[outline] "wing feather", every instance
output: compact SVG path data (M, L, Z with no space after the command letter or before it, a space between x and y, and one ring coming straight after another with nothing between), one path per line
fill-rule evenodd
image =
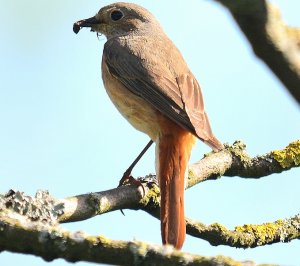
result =
M149 61L149 59L145 59L140 55L132 52L118 42L107 42L104 49L104 60L111 74L115 76L130 92L142 98L151 104L155 108L175 122L188 130L214 149L220 149L222 146L213 135L206 113L204 111L204 106L203 99L199 84L190 71L186 73L177 76L165 65Z

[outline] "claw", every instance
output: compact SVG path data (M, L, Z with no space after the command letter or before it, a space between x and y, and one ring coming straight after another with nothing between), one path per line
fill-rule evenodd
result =
M146 194L145 189L141 182L133 177L129 171L127 169L123 175L123 176L119 182L118 188L127 183L129 183L136 186L137 188L140 187L142 188L143 192L143 198ZM121 213L125 216L125 212L124 214L123 209L120 209Z
M138 180L134 178L131 174L126 171L123 175L123 176L119 182L118 188L119 187L127 183L131 184L137 187L141 187L143 191L143 197L146 194L145 189L142 183Z

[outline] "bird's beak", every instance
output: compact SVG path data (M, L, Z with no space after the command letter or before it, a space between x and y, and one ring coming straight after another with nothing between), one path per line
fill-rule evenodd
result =
M93 32L93 26L94 26L100 23L100 22L96 17L95 15L94 17L93 17L86 19L81 20L74 23L73 25L73 29L74 33L78 33L82 27L90 27Z

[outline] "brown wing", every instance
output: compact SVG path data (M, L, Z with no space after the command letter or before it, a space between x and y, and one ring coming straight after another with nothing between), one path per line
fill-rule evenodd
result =
M208 117L204 109L204 103L203 98L200 87L197 81L191 73L187 74L184 74L178 77L177 81L181 94L182 100L184 104L184 108L188 116L190 121L194 128L197 136L212 148L215 150L219 150L223 149L223 144L219 142L212 132Z
M175 77L170 70L165 64L157 64L157 62L151 62L151 58L155 61L155 57L148 58L143 60L140 56L133 53L126 47L115 41L108 41L104 48L103 57L110 72L113 75L132 93L141 97L162 113L178 124L185 128L216 150L222 149L222 144L213 136L207 116L204 110L203 100L200 88L196 80L191 73L189 73Z

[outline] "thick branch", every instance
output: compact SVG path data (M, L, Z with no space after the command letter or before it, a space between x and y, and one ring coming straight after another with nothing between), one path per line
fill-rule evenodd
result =
M215 265L242 265L242 263L236 262L229 258L220 256L214 257L206 257L184 253L176 250L169 246L162 246L152 245L136 241L114 241L101 236L90 236L82 232L72 232L65 230L58 226L52 226L45 223L28 221L22 216L9 212L0 212L0 250L36 255L41 257L47 261L51 261L58 258L62 258L70 262L82 261L118 265L198 265L202 266Z
M94 216L109 212L116 210L125 209L138 209L138 204L143 196L143 190L134 186L124 186L118 188L100 192L85 194L67 198L59 201L57 205L61 205L64 207L64 211L59 218L60 222L64 222L77 221L88 219Z
M20 192L10 191L7 195L1 196L0 207L0 249L11 251L38 255L47 260L51 260L59 257L76 262L80 258L86 261L91 261L98 262L95 257L94 250L82 257L77 251L77 249L83 252L94 246L101 245L100 254L102 250L109 254L108 258L121 249L126 253L128 248L132 248L135 244L135 248L145 250L151 254L153 246L148 245L136 242L126 242L109 240L103 237L88 237L83 233L73 233L65 231L58 226L57 219L57 214L63 211L62 207L57 208L54 200L47 192L38 192L35 198L29 197ZM255 247L280 242L288 242L294 239L300 239L300 215L298 214L291 218L278 220L272 223L267 223L260 225L248 225L238 226L233 230L229 230L220 224L205 225L199 222L186 219L187 225L187 233L193 236L206 240L211 244L215 246L220 245L226 245L234 247L243 248ZM155 212L147 205L142 209L159 219L158 207ZM114 260L105 261L107 258L101 256L99 262L112 263L118 263ZM32 246L24 245L23 241L31 242ZM158 251L157 247L154 247L156 253ZM158 254L158 259L160 259L161 254ZM50 245L51 252L48 251ZM172 263L177 262L172 259Z
M252 46L254 53L265 62L274 73L282 82L299 104L300 104L300 30L296 28L288 27L282 20L278 9L264 0L242 0L238 1L234 0L215 0L227 7Z
M266 154L252 158L246 153L245 146L242 142L237 141L231 146L227 145L225 150L220 152L207 154L204 158L189 167L189 172L187 188L191 187L201 182L208 180L214 180L223 176L238 176L244 178L259 178L288 170L294 167L299 167L300 163L300 140L290 144L284 149L270 152ZM143 190L134 186L127 186L96 193L92 193L66 198L59 203L64 205L64 213L59 216L60 222L67 222L87 219L93 216L120 209L140 209L147 208L154 216L158 216L159 210L159 191L154 174L140 179L144 186L146 194L143 198Z
M143 189L132 186L125 186L103 192L93 193L71 197L58 201L50 196L49 193L39 191L35 198L27 196L22 193L12 190L2 197L0 194L0 211L7 210L12 210L26 217L32 221L40 220L55 225L59 222L66 222L82 220L90 218L94 216L115 210L128 208L131 209L141 209L159 219L159 189L156 181L155 176L148 176L140 180L145 184L145 194L143 197ZM237 174L249 178L256 178L295 167L299 166L300 162L300 141L295 141L282 150L273 151L265 155L251 158L245 153L245 145L240 142L236 142L231 146L227 146L225 150L218 153L211 153L207 155L199 162L190 167L189 176L189 187L203 181L211 179L215 179L224 173L230 176ZM187 219L187 233L196 237L204 239L215 245L226 245L238 247L253 247L277 242L281 241L286 242L298 238L300 233L299 216L293 218L260 225L246 225L237 227L234 231L228 230L221 225L217 224L206 226L200 223Z

